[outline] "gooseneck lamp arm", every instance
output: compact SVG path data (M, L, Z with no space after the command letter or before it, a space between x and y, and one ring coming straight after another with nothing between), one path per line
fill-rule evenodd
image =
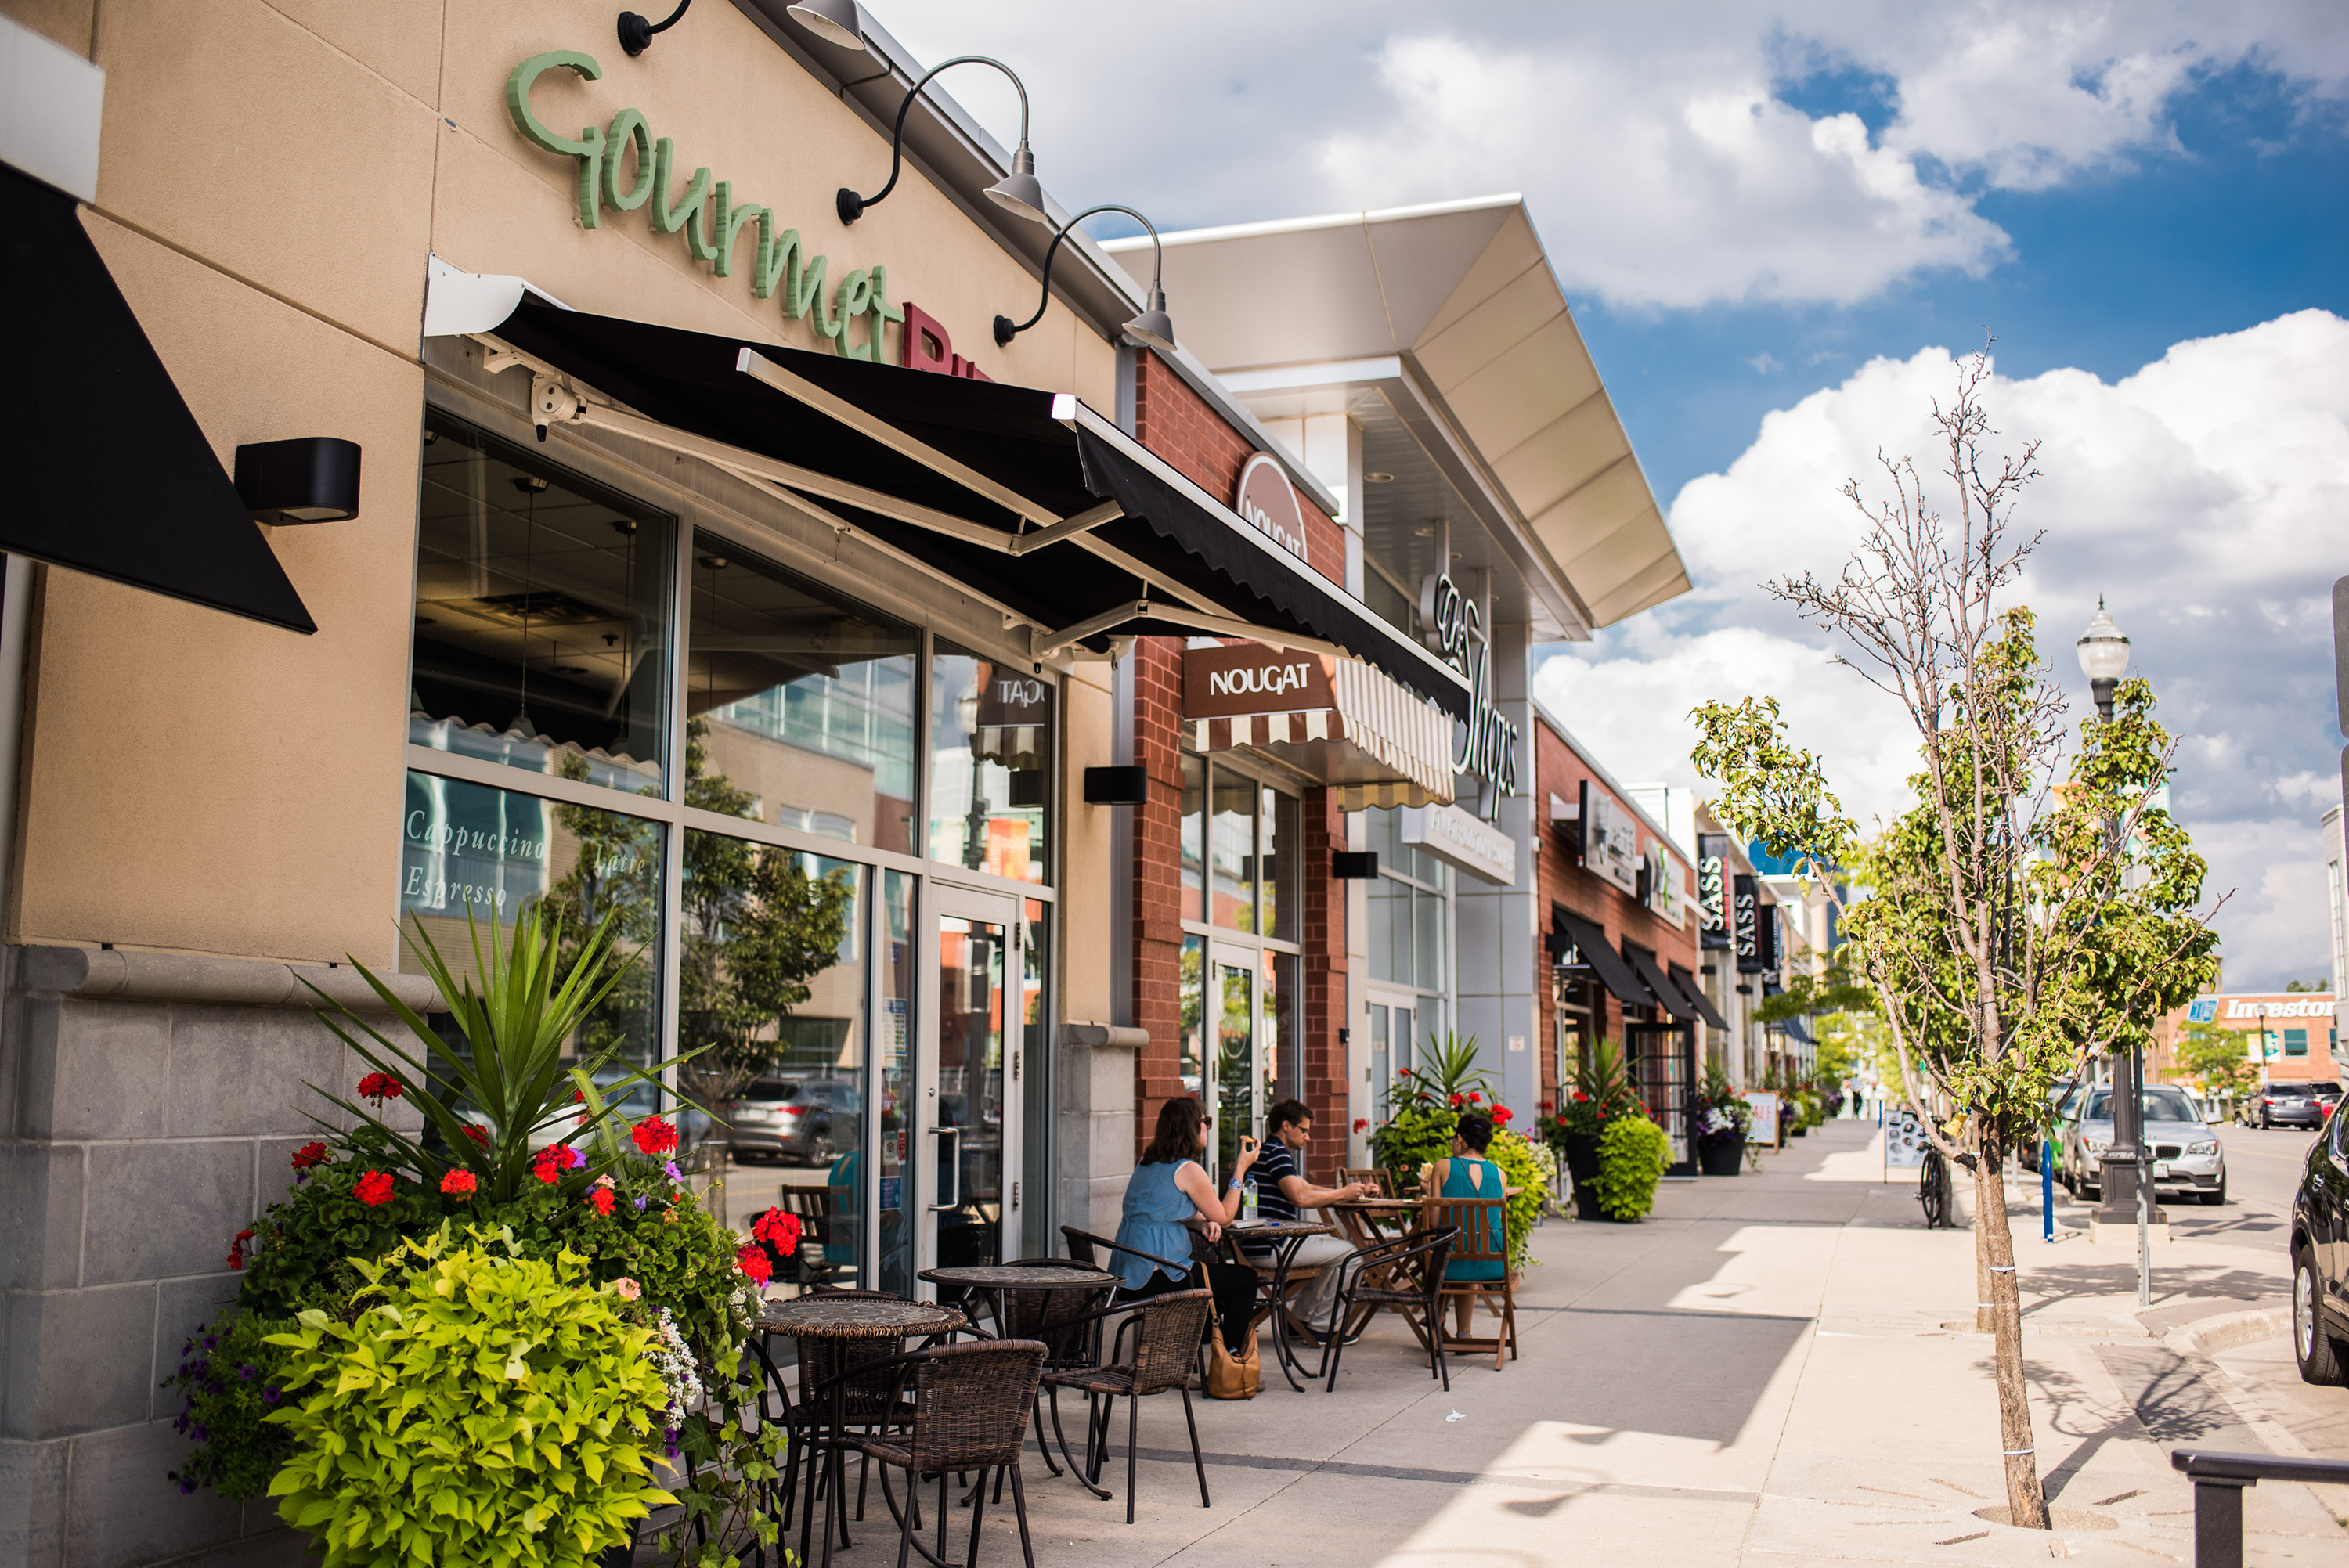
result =
M993 335L999 346L1009 346L1017 335L1037 325L1049 306L1051 269L1059 246L1083 219L1113 211L1133 218L1150 232L1154 242L1154 273L1149 306L1163 315L1163 246L1157 232L1147 217L1125 205L1101 204L1076 214L1057 231L1044 258L1040 299L1034 314L1025 322L1015 324L1008 316L999 315L993 319Z
M950 58L931 68L909 89L896 115L892 139L892 167L887 181L872 196L862 196L848 187L840 188L835 198L838 215L843 224L853 224L866 209L882 201L893 191L902 170L904 130L911 106L929 82L945 70L967 63L986 64L999 70L1011 81L1019 95L1020 109L1019 141L1013 161L1013 176L1027 174L1032 181L1034 160L1030 144L1030 105L1023 81L1006 64L990 57L968 56Z
M664 21L653 25L647 17L633 12L623 12L618 18L617 34L626 54L632 57L641 56L650 46L653 36L675 26L684 16L692 0L680 0L674 12Z

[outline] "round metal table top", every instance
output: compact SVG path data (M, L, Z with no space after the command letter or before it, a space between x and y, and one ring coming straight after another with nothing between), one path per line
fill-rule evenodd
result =
M799 1336L851 1339L892 1339L947 1333L965 1326L967 1320L962 1313L929 1303L870 1297L811 1295L765 1305L756 1324L761 1329Z
M1417 1198L1364 1198L1335 1201L1324 1206L1330 1208L1350 1208L1378 1211L1394 1211L1415 1210L1424 1206L1424 1201Z
M937 1268L922 1271L919 1277L926 1281L968 1288L1047 1289L1099 1287L1119 1283L1119 1275L1072 1264L1063 1266L1030 1266L979 1265Z
M1260 1220L1252 1222L1237 1222L1224 1225L1225 1232L1244 1241L1273 1240L1335 1233L1336 1227L1330 1223L1301 1221Z

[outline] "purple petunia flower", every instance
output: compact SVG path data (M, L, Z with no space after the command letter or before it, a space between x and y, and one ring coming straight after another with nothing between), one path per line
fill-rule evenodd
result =
M569 1166L574 1169L583 1168L588 1161L584 1151L574 1146L564 1145Z
M273 1404L276 1403L281 1397L280 1390L274 1387L266 1387L262 1393L264 1403Z
M240 1377L245 1380L252 1380L257 1374L257 1367L250 1364L240 1367Z
M674 1160L665 1162L665 1173L673 1183L683 1185L683 1176Z

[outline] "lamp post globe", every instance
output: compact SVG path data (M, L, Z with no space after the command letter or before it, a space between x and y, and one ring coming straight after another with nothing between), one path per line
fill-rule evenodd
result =
M2115 688L2129 665L2130 640L2121 633L2100 596L2097 610L2082 636L2076 641L2075 649L2083 673L2088 676L2100 717L2110 719Z

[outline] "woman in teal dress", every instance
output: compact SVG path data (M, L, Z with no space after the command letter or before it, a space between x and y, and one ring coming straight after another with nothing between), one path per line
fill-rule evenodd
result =
M1181 1096L1163 1105L1154 1134L1126 1189L1116 1243L1185 1265L1180 1274L1128 1251L1112 1253L1108 1267L1122 1278L1123 1298L1143 1298L1203 1285L1213 1290L1226 1347L1238 1355L1245 1346L1257 1288L1255 1272L1219 1259L1194 1261L1193 1233L1186 1222L1199 1219L1208 1243L1219 1240L1221 1225L1237 1218L1246 1171L1257 1161L1257 1140L1242 1137L1231 1189L1220 1200L1197 1157L1204 1150L1211 1123L1197 1099Z
M1480 1112L1466 1112L1458 1117L1449 1158L1434 1162L1422 1191L1428 1196L1452 1199L1506 1198L1504 1173L1495 1163L1484 1157L1494 1133L1492 1119ZM1506 1277L1506 1261L1447 1262L1444 1275L1448 1283L1496 1283ZM1485 1212L1485 1235L1481 1239L1464 1237L1462 1243L1480 1251L1505 1251L1505 1209ZM1468 1338L1475 1298L1465 1295L1455 1297L1456 1337Z

